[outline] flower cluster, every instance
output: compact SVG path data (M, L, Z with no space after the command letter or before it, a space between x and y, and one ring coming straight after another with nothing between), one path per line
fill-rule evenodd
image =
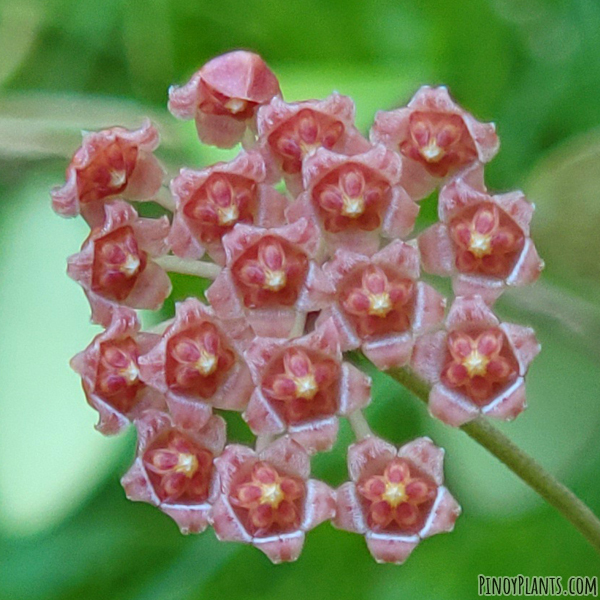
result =
M68 259L68 274L82 286L91 306L91 319L104 329L71 363L82 379L86 399L99 413L98 431L114 435L133 423L138 433L137 456L122 482L129 498L154 504L177 522L183 533L198 533L212 525L219 539L253 544L275 562L296 560L308 530L329 519L337 527L362 534L374 559L401 564L423 538L452 529L461 509L443 482L443 451L424 437L396 447L373 434L361 412L371 401L371 380L343 354L358 349L381 370L408 368L431 385L430 414L454 427L483 416L511 420L525 408L525 374L539 347L531 328L499 321L492 305L507 287L533 283L543 267L530 238L531 205L519 191L494 196L484 187L483 168L499 149L494 124L481 123L453 102L445 88L422 87L406 107L377 114L368 139L355 128L353 100L335 93L326 99L289 103L283 100L277 78L258 55L238 50L211 60L184 85L169 90L169 109L176 118L195 120L200 141L222 147L243 146L235 159L198 170L184 168L169 183L154 152L159 144L158 130L148 122L135 132L118 127L85 135L68 168L65 185L52 191L53 208L64 217L81 214L92 228L79 253ZM336 490L310 476L310 455L333 448L340 417L349 419L358 439L348 450L349 481ZM136 309L159 310L171 291L169 271L213 279L204 302L194 296L177 304L175 314L150 331L142 331ZM228 442L222 411L239 411L256 438L256 448ZM410 240L422 199L439 187L439 221ZM421 272L451 278L455 297L447 311L445 297L421 277ZM131 202L152 201L165 209L162 218L141 218Z

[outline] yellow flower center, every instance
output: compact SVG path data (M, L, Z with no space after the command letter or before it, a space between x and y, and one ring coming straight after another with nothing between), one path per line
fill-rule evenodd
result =
M285 287L287 282L286 272L282 270L275 270L265 269L265 278L264 289L271 291L279 291Z
M491 243L491 236L488 234L482 234L472 231L469 244L469 250L472 254L478 258L491 254L492 250Z
M351 218L358 218L363 214L365 209L365 205L363 197L350 198L344 194L343 199L343 204L341 214L344 216Z
M489 358L475 350L474 350L463 360L463 364L467 370L469 377L480 376L486 375Z
M175 472L182 473L189 478L193 477L198 469L198 462L197 457L193 454L183 453L179 453L178 463L175 468Z
M245 110L247 105L247 101L237 98L230 98L226 103L225 101L224 107L231 113L235 115Z
M140 267L140 262L139 257L131 254L127 254L126 260L124 261L119 270L128 278L133 277L138 271Z
M237 205L233 204L225 208L219 208L217 212L218 212L218 219L219 225L224 226L228 226L236 222L239 217L239 211Z
M368 314L375 316L381 317L385 317L391 311L392 307L392 303L388 292L383 292L379 294L369 294L369 299L370 303L369 305Z
M139 376L139 371L134 361L131 361L126 368L120 370L120 374L124 377L129 384L133 384L138 380Z
M394 483L387 480L385 492L383 493L382 497L390 506L394 508L403 502L405 502L407 498L405 487L402 483Z
M420 153L427 162L434 163L439 162L443 158L445 154L445 150L437 145L435 137L431 137L429 141L426 146L421 147L419 150Z
M275 509L277 509L279 505L284 499L285 496L281 488L280 484L276 482L271 484L265 484L261 486L261 498L260 500L261 504L267 504L271 505Z
M201 350L200 357L196 363L196 368L203 376L207 376L213 373L217 368L218 364L218 360L217 356L204 350Z
M310 400L315 396L319 389L317 382L312 374L309 374L303 377L294 378L296 386L296 393L299 398L307 399Z

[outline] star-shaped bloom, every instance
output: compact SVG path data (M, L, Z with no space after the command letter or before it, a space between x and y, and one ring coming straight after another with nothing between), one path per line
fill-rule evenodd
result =
M462 510L443 483L443 463L444 451L426 437L418 438L398 448L379 438L370 436L350 446L348 450L348 468L351 480L337 489L337 511L333 524L338 528L364 535L370 552L378 562L403 563L422 540L439 533L452 531L455 522Z
M307 452L296 442L285 436L273 442L260 452L235 444L229 445L216 461L216 465L220 480L220 494L213 507L211 519L215 532L220 540L252 544L262 551L275 563L294 561L298 558L303 546L306 532L324 521L332 518L335 511L335 495L328 485L310 478L310 461Z
M540 346L531 328L509 323L501 323L480 296L457 297L449 311L443 330L420 337L416 342L411 364L413 370L433 386L428 399L430 413L447 424L458 427L482 415L511 421L526 408L525 377L530 363L540 351Z

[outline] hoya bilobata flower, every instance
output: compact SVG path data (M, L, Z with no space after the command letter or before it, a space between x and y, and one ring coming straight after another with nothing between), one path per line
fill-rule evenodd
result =
M534 208L520 191L497 195L488 195L483 182L483 169L479 166L463 172L443 188L439 197L439 222L429 228L418 237L423 267L428 272L444 276L452 276L455 295L480 295L490 304L494 302L507 286L518 286L530 284L540 276L543 264L530 237L530 223Z
M257 335L267 337L288 337L299 315L318 310L327 304L333 291L330 284L313 258L320 242L316 224L301 218L293 224L267 229L237 224L231 233L224 235L223 242L226 254L226 265L208 290L206 296L217 314L223 318L246 318Z
M201 429L195 431L183 430L175 424L168 413L149 409L135 421L138 434L137 453L133 464L121 481L129 500L146 502L157 506L177 523L182 533L200 533L208 527L210 508L220 492L213 460L222 452L226 442L226 428L224 420L217 416L212 416Z
M101 433L107 435L119 433L127 427L132 419L151 406L164 406L162 395L147 386L141 381L139 371L139 357L150 350L160 339L158 335L140 332L140 323L133 311L118 307L112 311L112 319L107 329L96 337L86 349L71 359L71 366L82 378L82 385L89 404L99 412L99 421L96 427Z
M335 495L328 485L310 478L310 462L308 454L298 443L285 436L273 442L260 452L235 444L229 445L216 461L220 482L220 495L214 504L211 518L215 532L220 540L252 544L262 551L275 563L294 561L298 558L303 546L306 532L324 521L332 518L335 511Z
M487 164L498 151L499 143L494 124L480 122L453 101L445 87L422 86L406 107L390 111L381 111L377 113L371 132L371 141L383 143L389 148L401 153L403 158L402 185L414 199L420 199L429 194L441 180L460 169L477 161Z
M244 416L254 433L258 435L271 435L286 432L310 452L330 450L336 439L338 428L338 415L348 415L366 406L370 400L371 379L354 366L342 360L337 331L331 320L319 326L308 335L290 340L267 338L256 338L245 353L245 358L251 371L256 387Z
M110 323L114 306L158 310L171 292L171 284L167 273L152 260L166 253L167 249L166 239L169 231L169 222L167 216L156 219L139 218L135 209L122 200L115 200L104 205L104 222L92 230L79 253L69 257L67 271L70 277L82 285L91 305L93 321L106 326Z
M355 108L354 102L348 97L335 93L323 100L311 100L294 103L286 103L278 97L273 98L270 104L260 109L258 115L259 148L284 178L290 193L296 197L302 190L302 160L316 149L321 147L344 154L350 155L365 152L370 148L369 142L359 133L354 124Z
M531 328L509 323L501 323L480 296L457 297L450 309L443 331L425 335L417 340L412 360L412 368L427 381L433 385L429 398L429 409L432 415L452 426L459 426L481 415L490 416L505 420L512 420L526 408L525 377L530 363L541 349Z
M443 470L444 451L433 444L429 438L423 437L397 448L377 437L368 437L348 447L348 468L351 480L337 489L337 511L333 524L339 528L364 535L370 552L378 562L403 563L418 544L424 539L439 533L452 531L455 522L461 511L460 507L444 485Z
M195 119L198 136L202 142L224 148L232 147L242 140L247 129L256 130L255 119L258 107L269 102L274 97L280 95L279 84L275 76L261 57L256 54L245 51L234 51L212 59L193 75L188 83L180 87L174 86L170 88L168 108L173 115L181 119Z
M419 258L418 249L397 239L371 257L341 249L337 251L332 261L324 265L324 272L336 289L335 300L321 312L319 320L333 318L340 335L341 346L343 351L360 347L366 356L381 369L404 366L409 362L416 337L436 325L444 318L445 299L430 286L420 281Z
M141 380L164 394L171 413L178 425L188 429L196 429L203 426L210 418L213 407L229 410L244 410L253 389L250 373L241 356L242 350L248 339L250 332L244 321L223 321L217 318L213 310L194 298L189 298L183 302L177 303L175 319L167 328L158 343L146 354L140 358Z
M286 212L290 221L303 216L318 219L329 253L339 246L370 255L380 247L380 234L389 239L405 237L412 231L419 208L400 185L401 161L399 156L382 145L378 145L361 154L349 157L321 148L307 158L303 164L304 191Z
M91 226L100 225L104 217L103 204L106 200L117 197L140 201L152 199L161 187L164 171L153 153L159 143L159 133L150 121L146 121L140 129L132 130L116 127L98 132L84 133L82 144L75 153L66 171L66 183L61 187L57 187L52 190L52 207L61 216L71 217L81 214Z
M272 227L284 224L284 209L287 203L286 198L267 183L264 159L258 152L241 152L232 162L219 163L202 170L182 169L180 173L170 184L177 208L169 238L171 248L176 255L186 258L201 258L205 252L217 263L224 264L225 254L222 243L222 236L232 230L235 224L240 223L265 227Z

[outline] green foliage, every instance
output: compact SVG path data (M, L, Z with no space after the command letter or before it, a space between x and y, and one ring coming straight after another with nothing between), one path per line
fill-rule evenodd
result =
M366 132L376 110L403 104L421 83L446 83L456 98L482 118L496 120L503 150L487 171L490 185L501 188L524 186L537 205L533 232L548 266L543 284L503 299L502 312L537 327L545 349L530 371L530 410L504 430L600 512L598 422L600 306L598 302L599 148L598 132L583 133L600 125L600 5L594 0L521 1L517 0L427 0L412 3L389 0L310 0L300 3L260 0L160 0L98 3L91 0L0 0L0 314L3 318L0 351L0 600L169 600L301 598L437 598L450 600L476 597L477 575L597 575L600 562L580 535L464 435L432 422L424 407L383 374L373 373L375 401L366 411L375 431L397 442L426 433L447 447L447 479L466 510L453 534L426 541L404 567L380 567L369 559L363 539L322 526L310 535L298 564L274 567L255 549L217 542L211 533L185 539L167 517L149 506L127 502L117 480L130 462L134 437L106 440L93 431L93 416L66 361L96 333L86 322L88 309L80 290L63 276L65 255L76 251L85 234L83 224L58 220L49 210L47 189L62 179L66 158L77 145L80 130L117 124L138 125L143 115L150 114L163 131L162 155L172 172L181 162L194 167L232 155L199 146L191 124L176 123L165 111L167 85L183 82L204 60L234 47L247 47L262 53L279 75L287 98L323 97L335 89L356 99L358 126ZM337 486L345 477L344 450L353 437L344 423L335 449L313 459L315 474ZM203 294L205 285L189 277L176 276L174 299ZM248 442L247 427L235 416L229 418L233 438ZM435 219L434 196L422 204L422 224Z

